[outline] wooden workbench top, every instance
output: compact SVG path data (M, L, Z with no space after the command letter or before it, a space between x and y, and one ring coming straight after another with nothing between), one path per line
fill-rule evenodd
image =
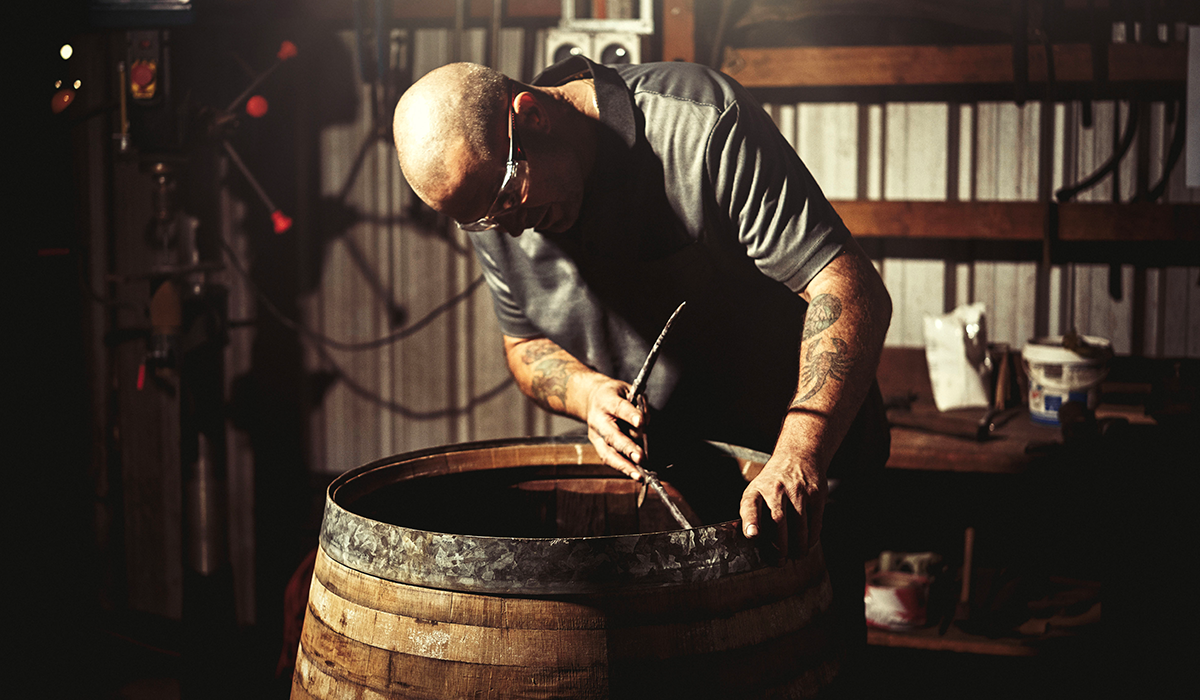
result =
M984 441L898 426L891 428L891 455L887 464L889 468L956 472L1019 473L1025 470L1042 446L1061 441L1061 431L1057 428L1033 424L1026 410L1021 410L1001 425ZM878 373L879 384L885 400L901 397L911 398L911 408L902 412L915 423L925 418L945 424L957 422L966 434L985 413L983 408L941 412L935 407L923 348L889 348L884 349ZM903 409L892 409L890 415Z

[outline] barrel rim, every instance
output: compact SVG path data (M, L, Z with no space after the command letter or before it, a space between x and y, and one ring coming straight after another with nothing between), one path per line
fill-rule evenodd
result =
M471 442L413 451L374 461L341 474L328 486L320 542L332 559L359 572L401 583L467 592L524 595L549 595L587 593L642 586L656 587L691 584L744 573L777 563L770 546L744 538L737 520L687 529L634 534L565 538L528 538L438 533L374 520L351 511L337 500L341 491L349 497L355 481L368 477L389 478L381 471L443 460L448 473L517 466L504 464L505 455L496 450L559 447L573 450L579 467L600 463L587 439L570 435L546 438L519 438ZM500 463L477 469L455 469L452 456L483 451L500 458ZM768 455L750 449L715 442L709 444L737 459L766 462ZM595 462L584 462L585 452L590 452Z

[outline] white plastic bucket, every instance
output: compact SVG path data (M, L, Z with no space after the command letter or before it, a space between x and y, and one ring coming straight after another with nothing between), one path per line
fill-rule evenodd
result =
M1082 346L1076 350L1063 347L1062 336L1031 340L1022 350L1022 359L1029 382L1029 407L1031 419L1036 423L1056 426L1060 424L1059 413L1061 406L1069 401L1084 403L1090 409L1095 409L1099 400L1099 385L1108 373L1108 361L1111 356L1111 343L1106 339L1090 336L1080 336Z

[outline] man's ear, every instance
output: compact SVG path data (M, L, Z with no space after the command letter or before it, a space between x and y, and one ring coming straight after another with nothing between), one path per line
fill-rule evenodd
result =
M528 91L523 91L513 97L513 109L516 116L517 124L524 130L539 132L545 132L548 127L548 116L546 111L536 95Z

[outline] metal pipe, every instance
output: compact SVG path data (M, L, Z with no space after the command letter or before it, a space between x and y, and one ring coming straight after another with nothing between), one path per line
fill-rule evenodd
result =
M489 31L490 44L489 59L489 65L496 70L500 70L500 32L502 25L502 18L503 0L493 0L491 21Z

